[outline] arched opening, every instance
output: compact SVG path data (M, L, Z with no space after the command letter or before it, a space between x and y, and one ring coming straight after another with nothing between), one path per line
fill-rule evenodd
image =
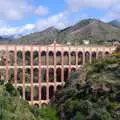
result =
M54 88L55 87L51 86L49 88L49 99L51 99L54 95Z
M56 73L56 80L57 82L61 82L61 69L59 68L57 68Z
M75 72L76 70L77 69L73 68L72 67L71 72Z
M54 82L54 70L55 69L51 68L49 70L49 82Z
M68 68L65 68L64 71L64 81L66 82L68 78L69 72Z
M92 52L92 62L95 62L96 60L96 52Z
M23 80L22 76L23 78L23 70L20 68L18 68L17 73L17 81L18 83L22 83L22 78Z
M83 53L82 52L78 52L78 65L82 65L83 63Z
M23 56L21 51L18 51L17 54L17 65L21 66L22 64L22 60Z
M38 81L38 75L39 71L38 68L35 68L33 71L33 81L34 83L38 83L39 79Z
M28 68L26 68L25 73L25 81L26 83L30 83L31 75L31 70Z
M41 98L42 100L46 100L46 86L42 86L41 93Z
M30 65L31 61L30 62L30 57L31 55L29 51L25 52L25 63L26 65Z
M9 63L12 67L14 64L14 51L10 51L8 52L9 56Z
M98 58L99 60L103 58L103 56L102 52L98 52Z
M10 69L9 69L8 73L9 71L9 82L10 80L13 84L14 82L14 69L12 68Z
M54 54L51 50L49 53L49 65L54 65Z
M39 87L37 86L35 86L33 90L34 101L35 100L39 100Z
M86 64L90 63L90 53L89 52L85 52L85 62Z
M44 51L42 51L41 56L41 63L42 65L46 65L46 52Z
M64 52L64 65L69 65L69 56L68 52Z
M17 90L22 98L23 95L23 91L21 86L18 86Z
M5 81L5 75L6 77L5 70L5 69L0 69L0 79Z
M110 55L110 54L107 50L105 53L105 57L109 57Z
M42 82L46 82L46 69L43 68L41 71L42 75L41 73L41 78Z
M60 85L58 85L56 91L58 91L62 89L62 86Z
M77 53L73 52L71 54L71 65L75 65L76 63L76 54Z
M5 66L6 64L6 56L4 55L6 55L5 51L1 50L0 53L0 66Z
M28 85L25 89L25 99L29 101L31 100L31 90L29 86Z
M47 106L47 104L46 103L42 103L41 106L42 108L46 108Z
M57 65L61 65L61 60L62 62L61 56L61 52L57 51L59 52L56 52L56 63Z
M35 103L34 105L35 107L39 107L39 104Z
M38 65L39 63L39 58L38 53L39 52L35 51L33 53L33 63L34 65Z

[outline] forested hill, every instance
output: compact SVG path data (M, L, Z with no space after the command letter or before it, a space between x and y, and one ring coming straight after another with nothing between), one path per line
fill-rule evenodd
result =
M77 23L76 24L62 30L59 30L53 27L51 27L40 32L38 32L32 33L26 36L24 36L16 40L10 40L2 41L1 39L0 43L18 44L48 44L53 43L54 39L55 40L59 43L65 43L70 42L72 44L79 44L83 43L83 40L89 39L91 43L99 43L115 39L120 40L120 29L119 27L112 24L114 22L106 23L104 22L99 20L93 19L85 19L83 20L82 20ZM115 22L114 23L115 25Z
M18 91L14 88L10 82L6 83L8 84L2 85L1 83L1 79L0 81L0 120L58 120L57 116L56 118L56 113L55 109L51 108L43 108L41 109L35 106L29 105L29 103L21 98Z
M98 61L90 65L86 65L83 69L75 73L72 73L71 76L63 89L57 93L55 98L53 101L57 108L60 118L66 120L120 120L120 53L116 53L111 56L107 58L100 61Z

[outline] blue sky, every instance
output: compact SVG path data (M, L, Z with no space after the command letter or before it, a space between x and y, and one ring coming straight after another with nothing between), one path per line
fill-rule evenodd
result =
M1 5L0 10L0 27L1 27L0 31L0 35L4 35L21 34L28 34L32 32L39 31L43 30L49 27L53 26L59 29L62 29L73 24L74 24L82 19L90 18L94 18L102 20L106 22L115 19L120 19L120 0L103 0L105 1L99 0L0 0Z

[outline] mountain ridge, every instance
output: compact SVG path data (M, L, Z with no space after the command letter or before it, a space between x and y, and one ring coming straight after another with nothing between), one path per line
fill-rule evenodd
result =
M55 40L60 43L63 44L70 42L72 44L82 44L83 42L83 40L90 40L90 43L98 44L102 42L106 42L106 41L115 39L118 40L120 39L120 28L112 25L110 23L106 23L100 20L89 18L91 19L85 19L80 21L73 25L68 27L61 30L57 29L54 27L50 27L42 31L33 33L30 34L17 39L13 41L14 40L9 41L9 40L4 42L7 42L9 44L42 44L40 45L51 44Z

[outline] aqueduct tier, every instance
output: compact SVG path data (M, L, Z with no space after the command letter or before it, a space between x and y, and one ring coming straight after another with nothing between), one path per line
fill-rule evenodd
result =
M89 63L93 62L97 59L101 59L102 57L107 56L113 52L115 48L114 46L95 46L85 45L77 46L65 45L57 44L54 42L53 44L44 46L32 45L9 45L3 44L5 45L0 45L0 68L1 80L3 77L6 81L11 80L15 87L19 90L22 97L27 100L32 104L47 104L51 98L54 94L56 90L60 89L64 83L67 79L70 72L75 71L82 66L87 63Z

